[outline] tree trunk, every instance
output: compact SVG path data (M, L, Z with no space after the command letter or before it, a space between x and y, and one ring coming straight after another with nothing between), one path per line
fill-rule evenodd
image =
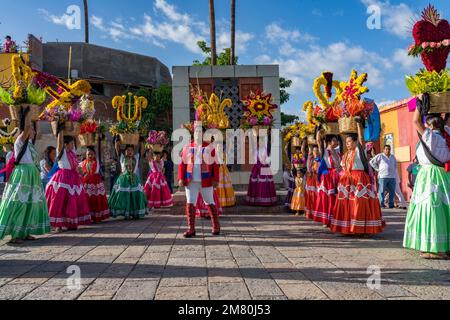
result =
M231 0L231 47L230 64L233 65L235 64L236 50L236 4L236 0Z
M211 64L213 65L217 65L217 57L216 36L216 28L215 15L215 11L214 0L209 0L210 21L210 27L211 47Z
M89 19L88 6L88 2L87 0L83 0L84 4L84 18L85 36L85 43L89 43Z

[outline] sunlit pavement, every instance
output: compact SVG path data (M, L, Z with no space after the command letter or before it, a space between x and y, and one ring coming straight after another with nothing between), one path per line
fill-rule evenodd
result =
M0 245L0 299L218 299L450 299L450 261L428 261L419 259L417 253L405 250L401 247L405 215L404 211L388 210L384 213L388 226L383 234L367 239L334 235L320 225L302 218L288 215L247 215L222 216L223 234L219 237L210 236L210 220L198 220L197 238L186 240L182 235L185 230L185 218L160 212L139 221L113 221L82 228L78 231L50 235L20 246L9 246L4 240ZM377 267L381 270L381 286L377 285ZM81 270L81 280L70 272Z

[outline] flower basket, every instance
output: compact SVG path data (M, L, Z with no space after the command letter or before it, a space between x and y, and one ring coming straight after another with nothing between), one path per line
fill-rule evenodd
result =
M39 119L40 113L40 107L36 105L30 105L25 104L21 105L13 106L14 105L9 106L10 113L11 117L11 120L16 121L20 121L20 109L28 107L30 107L30 111L27 115L27 120L32 122L40 120Z
M74 137L79 135L80 131L80 125L78 122L74 122L66 121L65 124L63 132L64 137L65 136L72 136ZM54 135L57 135L58 131L58 121L52 121L51 124L52 131Z
M308 135L307 137L307 141L308 145L318 145L317 140L316 140L314 135Z
M306 165L302 163L296 163L298 164L294 164L294 168L297 170L301 170L307 167L306 166Z
M358 132L357 125L357 124L354 118L352 117L344 117L339 119L339 132L342 134L347 134L356 133Z
M339 124L336 122L329 122L323 125L324 133L326 135L339 135L340 131Z
M139 145L139 138L140 138L139 134L135 133L137 134L119 134L121 142L124 145L133 145L135 146Z
M85 133L79 135L79 140L82 147L95 146L98 144L98 134L94 133Z
M294 147L300 147L302 144L302 139L301 141L300 137L293 137L291 141L291 145Z
M155 144L151 145L151 147L153 151L153 152L157 152L160 153L164 150L164 146L160 144Z
M431 93L430 96L430 113L450 113L450 91L446 92L436 93Z

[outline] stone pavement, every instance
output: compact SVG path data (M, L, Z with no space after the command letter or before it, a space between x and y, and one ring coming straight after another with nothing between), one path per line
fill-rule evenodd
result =
M182 236L186 224L183 217L160 212L140 221L112 221L80 229L79 231L47 236L19 247L6 245L4 241L0 243L0 299L202 299L395 299L450 299L450 261L421 261L416 253L402 249L401 244L405 214L397 211L388 211L384 213L389 226L384 233L371 239L363 239L334 235L314 222L288 215L235 215L222 217L223 235L215 238L210 235L210 220L198 220L198 238L186 240ZM367 288L367 268L374 265L381 268L381 288L374 290ZM81 286L76 289L67 287L67 267L77 265L81 270Z

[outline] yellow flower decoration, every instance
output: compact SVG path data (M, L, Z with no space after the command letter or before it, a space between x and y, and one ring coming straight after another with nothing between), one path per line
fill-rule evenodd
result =
M359 76L356 70L352 70L349 81L347 82L341 82L340 85L341 91L340 96L340 100L345 102L350 101L355 99L360 100L361 95L365 93L369 92L369 89L362 85L368 80L368 74L364 73Z
M45 87L44 89L50 96L54 98L54 99L51 103L46 106L48 110L52 109L53 107L62 106L68 111L72 105L74 99L79 98L85 95L89 94L92 88L88 81L84 80L80 80L71 85L69 85L61 80L56 84L65 91L60 94L50 87Z
M304 103L303 110L304 111L306 112L306 116L308 124L308 128L307 128L309 132L314 132L314 131L316 124L314 120L314 105L312 101L308 101Z
M325 110L331 107L335 103L339 101L342 90L340 86L340 82L336 80L333 80L333 72L323 72L321 76L315 79L313 89L315 95ZM332 89L335 88L336 92L335 98L331 101L332 95ZM326 89L323 92L322 88Z
M264 117L273 118L272 111L277 109L279 107L272 103L272 94L266 94L258 91L249 95L244 101L244 111L248 114L248 118L253 117L260 118Z
M18 100L22 99L23 95L23 89L26 89L29 85L33 76L33 71L28 65L29 60L27 55L13 55L11 59L12 75L14 83L14 87L13 96L14 100Z
M209 103L203 103L197 108L197 112L199 116L201 121L207 124L207 126L211 128L226 129L229 127L229 119L225 112L225 108L230 108L233 104L231 99L225 99L221 101L218 96L214 93L212 93L209 100Z
M133 123L142 119L142 109L146 109L148 106L148 100L144 97L133 96L131 92L128 95L128 109L126 113L125 111L127 96L117 96L113 98L112 103L113 108L117 110L117 120L120 122L125 121L123 122Z

